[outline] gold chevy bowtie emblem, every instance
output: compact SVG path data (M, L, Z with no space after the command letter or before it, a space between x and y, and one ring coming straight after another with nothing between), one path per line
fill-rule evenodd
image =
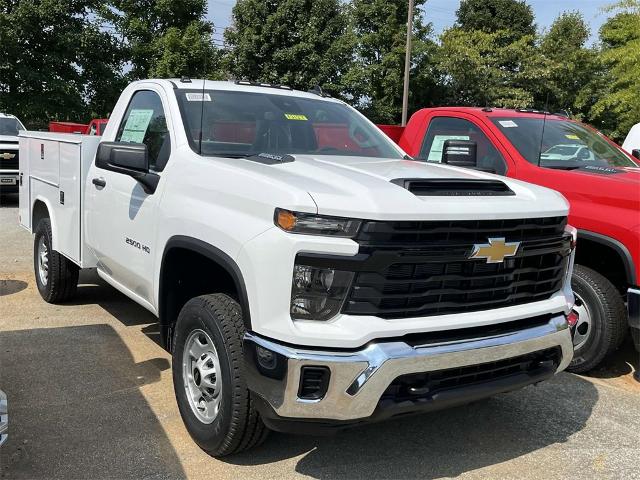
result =
M512 242L506 243L505 238L488 238L488 244L475 244L474 249L469 258L483 258L487 260L487 263L502 263L506 257L514 256L519 248L520 242Z
M15 156L15 154L8 153L4 153L0 155L0 159L1 158L5 160L13 159Z

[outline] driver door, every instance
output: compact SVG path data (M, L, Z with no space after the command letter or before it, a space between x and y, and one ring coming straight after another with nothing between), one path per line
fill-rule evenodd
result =
M117 286L126 288L145 302L152 303L153 295L154 267L153 263L157 226L157 208L163 190L162 171L170 157L171 149L171 138L166 119L167 104L162 90L149 87L133 93L114 138L102 138L107 141L142 143L148 147L149 171L157 173L162 177L154 193L146 193L141 184L129 175L97 167L94 162L89 173L88 189L90 202L87 212L87 239L98 261L98 271Z

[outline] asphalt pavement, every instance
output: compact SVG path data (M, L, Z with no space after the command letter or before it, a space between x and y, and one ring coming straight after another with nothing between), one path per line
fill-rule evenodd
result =
M346 478L534 478L547 479L585 478L640 479L640 385L631 378L637 356L629 342L601 368L585 377L564 373L545 383L464 407L353 429L332 437L309 437L274 434L258 449L218 461L206 455L191 440L182 423L174 398L169 355L158 345L158 332L151 314L98 279L94 272L82 272L77 299L64 305L50 305L41 300L35 286L32 263L32 236L17 225L17 197L0 197L0 387L9 397L9 441L0 450L0 479L107 478L111 479L170 478Z

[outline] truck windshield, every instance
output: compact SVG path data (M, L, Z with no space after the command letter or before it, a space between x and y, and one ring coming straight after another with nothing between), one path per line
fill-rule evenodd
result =
M491 118L493 122L526 160L541 167L570 170L592 166L597 167L633 167L637 166L630 158L600 135L592 130L578 123L566 120L547 119L543 127L543 118L537 118L512 117L513 118Z
M274 94L217 90L180 90L176 91L187 135L192 149L203 156L214 156L240 158L264 153L280 155L295 154L364 156L399 159L403 157L384 134L365 120L356 112L339 102Z
M0 118L0 135L14 136L18 135L19 130L25 130L24 126L20 123L17 119L4 117L5 118Z

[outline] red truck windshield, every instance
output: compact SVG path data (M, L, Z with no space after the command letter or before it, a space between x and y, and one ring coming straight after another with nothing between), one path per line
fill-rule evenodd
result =
M364 156L387 158L402 158L401 154L387 137L350 108L338 102L274 94L216 90L181 90L176 92L190 145L194 151L204 156L243 157L263 153L280 155L295 154Z
M588 166L609 167L635 167L634 162L621 151L613 146L598 134L578 123L566 120L547 119L545 123L542 118L511 117L513 118L490 118L493 122L526 160L541 167L570 170Z

